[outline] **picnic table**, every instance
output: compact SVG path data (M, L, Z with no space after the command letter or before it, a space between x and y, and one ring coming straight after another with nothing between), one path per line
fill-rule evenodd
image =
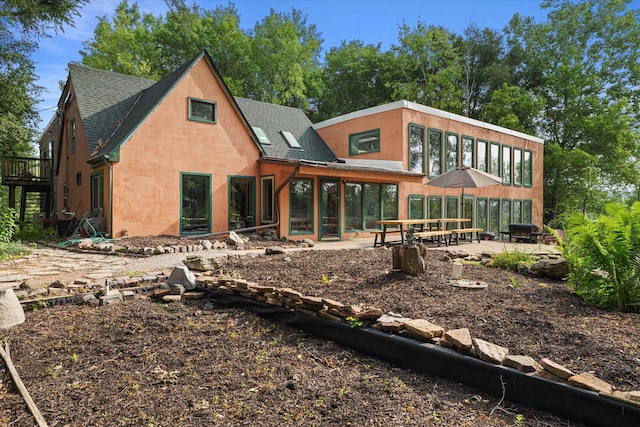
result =
M410 226L414 226L416 230L414 235L419 239L430 238L434 241L437 240L438 246L443 242L448 245L446 238L455 235L457 243L458 237L463 231L472 232L478 230L464 228L465 223L470 223L471 220L467 218L430 218L428 219L394 219L377 221L377 224L382 225L382 230L378 230L370 231L375 234L374 247L378 246L378 236L380 236L380 246L385 245L387 234L396 233L400 233L400 243L404 245L406 232Z

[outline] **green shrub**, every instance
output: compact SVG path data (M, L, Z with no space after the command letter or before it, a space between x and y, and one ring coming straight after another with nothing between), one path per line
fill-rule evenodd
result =
M517 271L520 265L530 265L536 260L534 256L514 248L512 251L505 249L503 252L493 255L487 266L509 270Z
M11 242L7 243L3 242L0 242L0 261L20 257L29 254L31 251L31 249L19 242Z
M565 231L566 240L560 247L569 267L569 281L575 293L580 296L588 303L597 307L627 311L634 307L640 300L640 202L635 202L630 209L620 204L608 204L605 208L605 213L594 221L575 214L568 222L568 227Z
M57 239L57 231L51 228L45 229L41 227L33 227L31 224L25 223L21 225L20 230L15 232L14 237L17 240L26 241L24 242L48 241Z
M17 214L15 210L11 208L0 207L0 242L5 243L10 242L13 238L17 228Z

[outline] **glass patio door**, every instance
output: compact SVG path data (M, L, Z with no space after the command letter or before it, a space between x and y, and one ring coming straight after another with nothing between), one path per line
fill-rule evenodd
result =
M339 214L340 206L339 180L335 179L320 179L320 217L319 238L335 238L340 237L340 228L339 230L340 218Z
M181 213L180 230L181 234L202 234L211 232L211 200L210 196L211 192L211 176L204 174L193 174L183 173L181 176Z

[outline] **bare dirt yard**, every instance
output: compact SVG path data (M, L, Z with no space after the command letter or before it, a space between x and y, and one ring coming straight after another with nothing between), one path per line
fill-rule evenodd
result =
M398 426L574 426L579 425L544 412L517 405L448 380L401 369L282 324L262 319L253 313L201 300L166 304L157 303L142 294L120 305L94 307L67 305L26 312L27 322L4 332L2 338L9 342L12 360L43 415L51 426L231 426L239 425ZM426 273L414 277L390 271L392 260L389 250L308 251L228 260L220 274L268 285L293 288L309 296L321 296L349 304L373 306L409 317L425 319L448 329L468 327L474 336L508 347L512 353L551 359L577 372L591 372L621 390L640 390L639 314L607 312L586 306L563 282L546 280L476 265L464 265L463 277L488 283L487 289L461 289L450 286L451 262L446 252L428 251ZM0 425L18 427L35 426L4 365L0 362Z

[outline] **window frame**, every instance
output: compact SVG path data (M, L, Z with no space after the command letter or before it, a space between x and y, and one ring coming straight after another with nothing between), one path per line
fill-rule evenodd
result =
M429 178L435 177L441 175L443 172L443 130L436 128L427 128L427 174ZM433 173L431 165L432 156L431 155L432 139L431 137L432 133L440 135L439 136L438 157L438 161L439 173Z
M445 196L444 209L445 217L443 218L458 218L460 213L459 198L460 197L454 196ZM449 210L450 204L455 207L455 212L454 216L449 216Z
M489 231L489 199L486 197L477 197L476 200L476 227L481 228L485 231ZM480 207L484 202L484 208ZM481 224L483 219L484 225Z
M426 164L425 163L425 145L426 127L415 123L409 123L408 128L408 170L414 172L418 172L425 173ZM411 159L417 158L418 154L414 154L412 151L412 129L417 129L421 130L422 136L420 143L420 151L419 155L420 161L420 170L416 170L416 169L413 165L413 160Z
M91 210L94 211L100 208L104 210L104 171L100 171L90 174L90 196Z
M429 219L438 219L443 217L443 197L438 195L430 195L427 199L427 215ZM432 202L437 202L438 206L439 213L437 217L433 216L431 210Z
M355 133L349 134L348 139L349 157L353 156L362 155L373 153L380 152L381 147L380 128ZM359 141L353 141L357 138L359 139L366 137L377 137L377 147L374 149L360 151L360 149L357 149Z
M502 180L502 184L508 186L512 185L513 179L513 171L512 150L512 146L505 144L503 144L501 148L501 162ZM508 150L508 158L505 158L505 155Z
M217 124L217 102L198 98L192 97L188 97L188 120L204 123ZM211 105L212 109L212 119L208 119L203 117L194 115L193 108L194 103L198 103Z
M533 208L532 210L533 205L533 201L530 199L523 199L521 208L522 218L523 223L528 223L532 223L533 219ZM526 216L528 216L528 222L526 220L525 222Z
M425 218L425 199L424 195L420 194L410 194L408 197L408 218L411 219L421 219ZM422 212L420 216L416 218L412 218L412 202L419 202L421 205L421 210Z
M301 177L294 177L289 182L289 233L292 235L313 235L315 228L315 199L314 195L315 191L315 181L313 178ZM292 226L292 196L294 188L293 181L306 181L310 184L307 197L310 207L307 212L310 212L310 227L309 231L305 231L295 230Z
M528 188L532 188L533 174L533 154L532 150L525 149L523 152L523 186ZM527 167L526 157L528 152L529 156L529 166Z
M445 150L444 148L445 166L445 173L449 171L454 169L460 165L460 137L458 133L451 132L447 131L445 134L444 142ZM449 162L450 158L453 158L452 153L453 150L450 150L450 144L449 137L455 137L455 153L453 153L455 156L455 164Z
M180 171L180 205L179 216L180 220L179 224L180 230L180 235L189 235L202 234L203 231L210 233L212 228L212 174L202 173L186 172ZM207 213L207 230L185 231L183 219L184 197L184 180L189 177L201 177L206 179L206 201L205 201Z
M273 175L260 176L260 224L269 224L275 222L275 176ZM265 196L265 189L264 186L266 182L271 182L270 190L266 189L270 194ZM265 202L270 201L270 210ZM268 209L271 212L267 212Z
M489 169L489 141L487 140L478 138L476 141L476 168L484 172L488 173ZM479 154L482 153L484 157L484 167L480 168ZM480 150L480 144L484 144L484 150Z
M512 200L508 198L504 198L501 200L500 213L501 217L500 221L501 227L500 225L501 230L505 230L505 231L509 229L509 224L512 223ZM505 208L506 203L509 207L508 212L505 212ZM506 235L506 239L508 240L510 236ZM505 219L505 213L508 215Z
M500 177L502 171L501 152L501 148L499 142L492 141L489 146L488 169L490 174ZM497 175L494 170L493 162L494 156L493 149L495 146L497 149L497 166L496 164L497 171Z
M475 138L471 136L462 134L460 141L460 165L463 166L475 167ZM465 148L465 141L471 141L469 146L470 150L470 164L465 164L464 160L465 156L464 155L466 151Z
M523 152L522 148L518 147L513 147L513 186L521 187L523 184ZM519 160L519 166L516 165L516 152L520 153L517 157ZM518 180L515 178L519 178Z

